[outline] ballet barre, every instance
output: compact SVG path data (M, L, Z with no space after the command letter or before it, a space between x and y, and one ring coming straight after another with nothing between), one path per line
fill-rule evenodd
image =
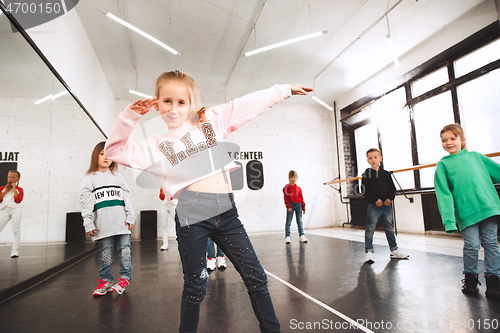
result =
M391 172L394 173L409 171L418 170L426 168L433 167L437 165L437 163L431 163L429 164L418 165L411 167L402 169L394 170ZM362 179L362 176L355 176L357 177L352 177L344 179L337 180L325 183L322 185L329 185L334 184L351 181ZM495 152L493 153L485 154L485 156L490 157L496 157L500 156L500 152Z

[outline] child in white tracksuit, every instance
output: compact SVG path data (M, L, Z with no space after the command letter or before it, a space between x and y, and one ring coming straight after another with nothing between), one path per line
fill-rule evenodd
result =
M19 251L18 251L20 240L20 226L22 214L21 207L21 203L24 197L24 193L22 188L18 186L20 178L20 173L15 170L10 170L8 173L8 183L4 186L0 186L0 232L3 230L7 223L11 220L14 239L13 245L11 253L11 258L15 258L19 257Z

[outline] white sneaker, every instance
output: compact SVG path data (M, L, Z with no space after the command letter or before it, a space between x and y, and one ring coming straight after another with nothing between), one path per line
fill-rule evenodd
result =
M306 235L301 235L299 238L299 242L302 243L307 243L308 240L307 239L305 236Z
M406 259L410 256L407 254L405 254L401 253L399 250L395 250L390 252L390 258L393 259Z
M285 243L288 244L292 243L291 242L291 238L292 237L288 236L285 238Z
M216 265L218 269L223 268L227 268L226 261L225 262L225 257L219 256L216 259Z
M371 264L374 263L373 256L374 256L373 252L366 252L365 255L365 263Z
M214 258L210 258L207 262L207 269L211 271L214 271L216 268L216 259Z
M168 249L168 243L163 243L163 245L162 245L160 250L163 251L169 250Z

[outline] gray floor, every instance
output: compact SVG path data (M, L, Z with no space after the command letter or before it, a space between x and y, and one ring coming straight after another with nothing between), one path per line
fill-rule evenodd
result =
M377 233L375 241L375 263L371 265L364 264L364 244L359 240L360 232L346 228L333 237L330 230L305 232L309 239L308 244L299 244L296 236L290 245L285 245L282 233L252 234L251 240L268 275L270 291L283 332L315 332L332 331L336 328L343 332L499 332L484 327L488 325L500 328L500 302L492 302L484 297L484 282L478 296L465 296L460 291L462 275L462 259L459 255L438 253L434 249L443 243L446 252L451 248L447 239L436 238L436 246L426 240L424 244L414 236L399 235L398 239L401 250L410 254L410 260L391 260L382 234ZM79 262L53 277L26 291L0 304L0 332L178 332L180 300L182 289L182 271L175 240L170 240L170 251L160 252L161 241L132 241L133 282L123 295L111 294L100 297L91 296L98 278L99 257L97 253ZM199 332L258 332L258 323L254 316L243 282L230 263L226 270L216 270L210 274L208 292L202 305ZM460 244L460 240L451 239L452 243ZM356 327L350 320L363 325Z

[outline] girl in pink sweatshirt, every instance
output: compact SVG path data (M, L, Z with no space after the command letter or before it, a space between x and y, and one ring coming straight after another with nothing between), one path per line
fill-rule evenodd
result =
M120 115L106 144L105 155L115 162L152 173L160 183L167 198L178 198L175 218L179 252L183 266L184 284L182 299L180 332L196 332L199 319L200 305L206 293L207 279L206 249L209 236L221 248L245 282L252 304L262 332L280 332L280 326L267 288L267 278L244 228L238 217L228 173L238 167L229 157L227 152L232 144L223 141L226 137L245 123L293 95L305 95L313 89L300 85L276 85L268 89L252 93L222 105L205 109L199 107L199 91L194 79L186 73L172 71L161 74L157 80L154 98L138 100L128 106ZM149 137L133 143L132 134L142 117L153 105L159 113L158 119L166 123L169 131Z

